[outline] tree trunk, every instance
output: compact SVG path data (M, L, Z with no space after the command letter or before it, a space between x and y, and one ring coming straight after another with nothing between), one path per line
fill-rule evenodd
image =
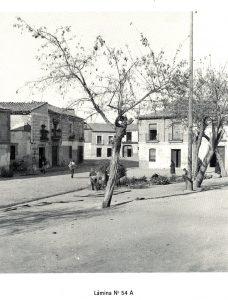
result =
M209 148L206 155L203 160L202 165L201 165L198 173L196 177L195 183L196 187L200 187L204 179L204 178L208 165L209 164L214 153L214 148L213 150L210 146Z
M106 188L104 199L102 204L102 208L105 208L110 207L112 198L113 192L115 185L116 181L117 173L119 158L120 151L121 147L121 143L122 139L126 132L126 128L118 127L116 129L116 134L114 140L112 158L110 164L110 168L109 179Z
M227 172L226 172L222 158L217 148L215 151L216 158L220 168L221 174L222 177L226 177L227 176Z
M193 179L195 179L197 174L198 167L198 163L199 149L198 144L199 143L195 142L193 144L193 153L192 157L193 155L192 164L192 175Z

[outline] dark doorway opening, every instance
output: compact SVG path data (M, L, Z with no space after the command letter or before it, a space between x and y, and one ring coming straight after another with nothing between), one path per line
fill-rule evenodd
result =
M179 168L180 166L181 168L181 150L179 149L171 149L171 160L175 163L175 167Z
M133 146L125 145L127 146L123 146L123 157L132 157L132 152L133 154L132 147Z
M11 145L10 148L10 160L15 160L16 158L16 146L15 145Z
M52 166L54 167L58 165L58 146L54 145L53 147L52 145Z
M39 147L39 168L42 168L42 163L45 159L45 147Z
M78 162L81 163L83 162L84 158L84 147L82 146L78 146Z

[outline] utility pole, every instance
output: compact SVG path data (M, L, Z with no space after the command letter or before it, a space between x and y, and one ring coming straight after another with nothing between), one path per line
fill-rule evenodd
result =
M189 98L188 119L188 173L187 190L193 190L193 184L192 177L193 179L192 172L192 144L193 140L192 136L193 122L193 117L192 113L193 107L193 11L191 11L190 16L190 44L189 69L190 74L189 75Z

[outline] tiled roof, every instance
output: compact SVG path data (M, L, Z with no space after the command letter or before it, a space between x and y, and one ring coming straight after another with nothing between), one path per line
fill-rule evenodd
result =
M82 120L82 118L76 116L75 113L74 109L62 108L61 108L48 104L48 110L55 113L60 114L62 114L72 116Z
M35 101L31 102L0 102L0 107L4 109L8 109L12 111L12 113L19 114L28 114L33 110L36 108L40 107L40 106L45 104L45 102L38 102Z
M131 124L127 126L127 130L130 131L138 131L138 125L136 124Z
M165 110L161 110L161 111L152 112L152 113L146 115L142 115L138 116L139 121L140 120L147 119L157 119L172 118L173 116L174 115L170 112Z
M89 124L85 125L85 129L91 129L92 131L99 132L115 132L115 130L109 125L105 123L87 123ZM137 124L130 124L127 128L127 130L132 131L137 131L138 129Z
M31 130L31 126L28 124L22 126L12 129L10 130L12 131L21 131L30 132Z
M43 105L46 104L48 105L48 110L53 112L55 113L62 114L76 117L77 118L82 120L83 119L76 116L75 115L75 113L73 109L61 108L57 107L47 103L48 102L41 102L34 101L30 102L0 102L0 109L6 109L11 110L13 114L30 114L34 109L38 108Z
M92 131L101 132L115 132L115 130L109 125L105 123L88 123L88 125L91 129Z

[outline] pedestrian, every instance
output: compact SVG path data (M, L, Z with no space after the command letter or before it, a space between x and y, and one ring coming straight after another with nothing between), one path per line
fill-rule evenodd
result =
M184 174L182 176L183 180L184 178L185 184L185 190L187 190L187 183L189 179L188 176L188 172L186 168L183 169Z
M175 164L173 160L171 160L170 169L170 174L173 174L171 175L175 174Z
M43 157L41 163L41 171L44 175L46 172L46 166L47 162L45 157Z
M71 176L72 179L74 176L74 172L76 165L74 161L75 160L71 160L68 166L70 170Z

